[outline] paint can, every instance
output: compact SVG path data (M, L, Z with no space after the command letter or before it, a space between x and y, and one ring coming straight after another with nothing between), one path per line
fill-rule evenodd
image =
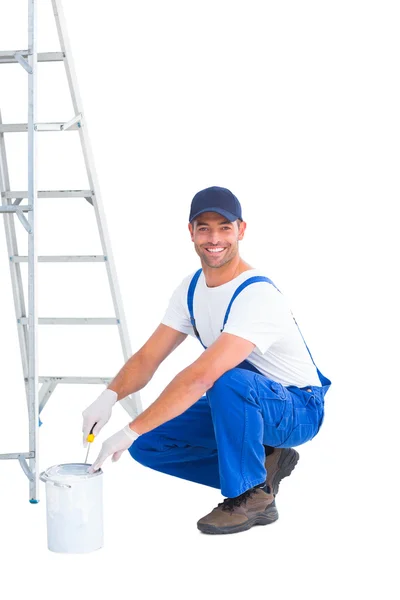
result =
M40 474L40 479L46 483L47 533L48 549L53 552L70 553L87 553L99 549L103 546L103 498L102 479L103 472L100 468L94 473L87 473L90 465L86 463L71 463L52 466Z

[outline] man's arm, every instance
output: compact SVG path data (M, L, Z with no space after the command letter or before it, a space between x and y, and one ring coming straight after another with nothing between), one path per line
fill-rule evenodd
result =
M160 324L145 344L133 355L129 359L109 385L108 388L114 391L118 394L118 401L146 386L153 376L159 366L165 358L183 342L187 335L163 324Z
M214 343L191 365L178 374L165 389L156 401L145 410L131 423L105 441L98 457L90 467L88 472L92 473L101 467L108 456L112 455L112 461L118 460L123 452L128 449L140 435L147 432L181 414L197 401L213 384L223 373L236 366L246 358L256 345L234 334L222 333ZM161 362L162 356L166 356L175 347L180 343L177 336L173 342L173 334L169 334L171 343L155 356L151 352L147 356L147 364L152 365L149 371ZM129 385L124 389L129 391ZM128 382L130 377L125 375Z
M235 367L249 356L255 346L252 342L232 334L222 333L212 345L206 350L201 355L197 360L178 374L155 401L134 420L130 424L130 428L138 434L145 433L181 414L202 397L207 390L211 388L216 380L227 371Z

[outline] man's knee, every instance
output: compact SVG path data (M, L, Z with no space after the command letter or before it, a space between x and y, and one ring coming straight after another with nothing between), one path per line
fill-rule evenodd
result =
M230 402L232 401L232 393L241 396L247 396L250 388L254 387L254 373L234 368L227 371L218 378L207 392L207 396L210 402L218 401L218 405L225 401Z
M214 383L210 390L219 391L227 387L235 387L237 383L241 378L241 376L237 369L230 369L221 375Z
M152 457L157 453L157 449L154 443L153 436L151 435L152 431L139 436L133 443L129 448L129 452L133 459L145 466L151 466L152 462Z

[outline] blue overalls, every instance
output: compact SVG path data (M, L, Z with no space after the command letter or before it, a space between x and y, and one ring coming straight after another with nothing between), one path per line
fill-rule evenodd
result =
M268 378L246 360L222 375L206 393L184 413L140 436L129 449L131 456L143 465L165 473L220 489L224 497L235 497L254 486L266 481L265 456L264 445L275 447L290 447L302 444L310 440L318 433L324 419L324 397L332 383L317 370L321 385L301 388L294 386L285 386ZM187 300L191 320L196 336L205 348L196 327L193 311L193 300L195 288L202 269L196 272L190 283ZM230 302L225 315L222 332L227 321L232 304L236 297L247 285L261 280L274 285L267 277L255 276L244 281L236 290Z

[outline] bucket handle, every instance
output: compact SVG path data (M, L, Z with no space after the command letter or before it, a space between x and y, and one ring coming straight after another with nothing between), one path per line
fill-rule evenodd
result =
M62 484L60 483L49 479L45 471L39 475L39 479L44 482L47 483L49 483L58 487L67 488L71 488L71 486L67 484Z

